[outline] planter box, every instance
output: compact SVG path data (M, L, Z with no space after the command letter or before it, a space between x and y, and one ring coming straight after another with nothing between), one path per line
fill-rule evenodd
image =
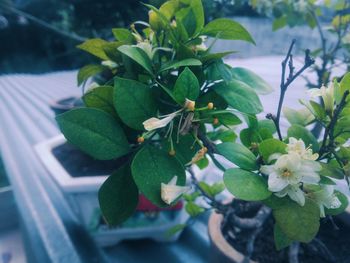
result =
M180 233L169 237L166 234L167 230L175 225L183 223L189 218L187 214L182 208L182 204L179 210L146 211L145 207L139 204L139 208L131 218L121 225L115 228L109 228L104 222L101 215L98 202L98 191L102 183L106 180L108 175L73 177L66 170L53 153L53 149L66 143L66 140L63 135L60 135L41 143L35 145L35 150L50 175L64 193L72 209L92 235L98 244L102 246L109 246L117 243L125 239L151 238L157 241L175 241L179 237Z
M17 226L18 222L18 217L17 210L13 194L12 189L9 185L5 187L1 187L0 190L0 231L2 230L11 228Z

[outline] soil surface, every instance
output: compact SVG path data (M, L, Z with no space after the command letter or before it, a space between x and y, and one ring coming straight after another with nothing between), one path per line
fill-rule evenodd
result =
M125 157L120 158L115 160L111 160L105 161L97 160L84 153L76 147L68 143L66 143L54 148L52 151L53 154L62 165L69 174L73 177L96 176L101 176L110 175L114 171L118 169L121 165L125 163L126 159Z
M299 263L350 263L350 228L345 225L340 221L335 218L333 222L329 219L322 219L321 224L320 231L316 238L324 243L334 258L331 261L328 254L323 253L324 249L320 246L318 242L314 241L308 244L301 244L299 254ZM257 237L255 244L254 251L252 259L260 263L288 263L288 248L277 252L274 245L273 232L273 220L271 217L265 224L263 229ZM230 244L234 246L237 250L244 254L246 250L246 241L243 232L242 236L236 235L236 237L230 237L226 234L226 238Z

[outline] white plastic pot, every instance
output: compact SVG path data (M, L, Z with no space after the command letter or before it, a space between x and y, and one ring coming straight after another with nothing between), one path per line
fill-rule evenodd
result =
M34 146L35 150L48 172L48 173L61 189L64 193L74 212L78 216L100 246L108 246L113 245L125 239L131 239L150 238L159 241L176 241L181 233L171 236L166 235L168 229L178 224L184 223L188 219L188 215L183 209L178 211L144 212L136 212L134 216L125 222L125 224L119 227L111 229L102 222L98 201L98 191L103 182L106 180L108 175L83 177L72 177L55 157L51 150L67 142L63 135L60 135L38 144Z

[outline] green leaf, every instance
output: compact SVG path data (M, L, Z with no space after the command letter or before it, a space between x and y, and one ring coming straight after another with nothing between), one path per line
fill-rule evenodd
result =
M318 152L319 150L319 145L317 140L311 132L304 127L300 125L294 124L288 129L287 133L288 137L293 137L297 139L302 139L307 147L307 146L311 145L313 152Z
M314 111L313 112L315 115L317 119L321 120L325 120L327 116L327 114L324 107L323 107L319 104L311 100L309 102Z
M79 86L89 79L91 77L106 70L106 67L102 65L98 65L90 64L81 68L78 73L77 78L78 86Z
M253 39L249 33L242 25L237 22L230 19L224 18L218 18L208 23L204 28L201 33L201 34L222 39L233 40L241 40L249 42L255 44L254 40Z
M108 60L108 58L105 53L103 49L105 45L109 43L109 42L99 38L93 38L95 39L90 39L79 45L76 47L87 52L103 60Z
M208 138L212 140L213 141L219 140L223 142L233 142L236 140L237 136L232 130L219 130L212 132L208 132L207 134Z
M288 107L284 107L283 109L283 113L286 118L290 124L297 124L302 126L306 126L311 123L314 119L314 116L312 114L307 108L303 108L299 110L296 110Z
M346 90L350 91L350 72L349 72L347 73L346 73L339 84L340 86L340 98L341 96L341 99L344 94ZM347 101L349 100L349 96L348 95Z
M101 160L107 160L116 158L124 155L129 152L129 145L123 131L116 120L112 116L101 110L90 108L78 108L57 116L56 119L62 132L68 141L78 147L83 151L95 158Z
M319 183L320 184L332 185L336 185L336 184L333 180L328 177L324 176L321 176Z
M344 178L344 174L341 168L336 167L331 164L324 163L320 162L322 169L319 173L321 176L325 177L329 177L337 179L342 179Z
M113 226L118 225L123 222L131 216L134 212L138 204L139 197L139 193L136 185L134 182L128 165L125 165L116 171L104 182L99 190L98 195L99 202L102 214L108 225Z
M277 31L277 30L282 28L286 26L287 24L287 15L284 15L280 17L275 19L273 22L272 29L273 27L273 31Z
M207 54L200 57L201 62L204 63L209 63L219 59L221 59L228 55L235 53L237 52L235 51L225 51L227 52L211 53Z
M185 105L184 104L187 98L188 99L194 101L198 98L199 94L200 88L198 80L194 74L190 69L186 67L181 73L176 81L173 92L174 98L175 98L177 103L181 105Z
M274 234L275 246L278 251L289 246L289 245L294 241L287 237L276 223L274 226Z
M225 142L227 143L223 143L216 145L216 150L217 148L218 153L241 168L247 170L257 170L258 166L256 162L256 158L255 156L249 149L242 145L237 143L229 142Z
M134 46L127 45L123 45L118 48L119 51L130 58L143 67L146 71L152 75L153 75L152 62L148 56L145 51L138 47Z
M156 103L153 96L152 91L148 86L134 80L118 78L115 78L114 95L114 105L116 109L118 114L124 123L130 127L137 130L143 130L143 122L148 119L155 116L157 111Z
M349 202L348 197L342 193L338 191L334 191L335 196L338 198L341 203L341 205L340 207L335 209L331 209L325 208L325 213L328 215L332 215L334 216L342 213L348 208Z
M215 62L208 66L207 74L207 78L210 80L214 81L219 80L223 80L226 82L230 82L232 79L231 67L224 63L222 59L216 61Z
M132 34L128 29L122 28L114 28L113 27L112 32L114 36L118 41L122 41L129 44L132 44L134 40L134 36Z
M136 155L131 166L132 174L136 184L141 192L155 205L159 207L165 207L169 206L161 199L161 182L166 184L176 175L178 178L177 185L184 186L186 179L185 170L181 163L174 157L170 157L168 153L150 145L145 145Z
M204 192L208 195L212 197L214 197L219 194L224 190L225 190L225 186L223 182L218 182L211 185L210 185L203 181L201 181L200 180L199 185Z
M249 86L253 89L259 94L265 95L270 93L274 90L273 89L268 83L259 76L253 72L247 69L239 67L237 67L231 69L232 77L235 79L243 82Z
M265 163L269 163L269 161L268 160L271 155L275 153L279 153L283 154L287 153L286 151L287 145L283 142L279 140L272 138L270 139L265 140L259 144L259 152L261 156L262 156Z
M301 206L295 202L289 201L287 205L285 205L273 210L273 214L275 218L277 225L288 238L294 240L307 243L311 241L316 235L319 229L320 221L320 211L318 205L310 199L306 198L304 206Z
M193 0L189 2L192 9L193 14L196 22L196 25L194 35L198 34L203 28L204 24L204 12L202 4L202 0Z
M84 95L82 98L86 106L92 108L96 108L104 111L112 115L116 116L116 112L113 103L113 87L111 86L100 86L90 90L86 93Z
M236 197L243 200L248 201L258 201L266 199L272 194L268 189L267 183L265 179L258 175L254 173L237 168L227 169L224 175L224 182L228 190Z
M244 113L253 114L260 113L263 109L262 105L257 95L254 90L244 83L236 80L233 80L228 83L224 83L222 82L214 86L214 90L221 96L222 96L231 107L240 111Z
M204 208L203 208L192 202L188 202L185 206L185 209L188 214L192 217L196 217L197 216L205 211Z
M196 166L200 169L202 170L206 168L207 166L208 168L209 162L209 161L207 157L205 155L204 158L203 158L196 162Z
M190 58L189 59L185 59L180 61L172 61L163 65L159 71L160 72L167 71L165 70L173 69L181 67L190 66L201 66L202 64L201 60Z

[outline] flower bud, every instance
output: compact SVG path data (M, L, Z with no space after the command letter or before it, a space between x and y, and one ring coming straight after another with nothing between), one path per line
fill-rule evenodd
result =
M190 111L194 111L195 107L195 101L194 101L187 99L186 98L185 104L185 108L186 108Z
M175 156L176 155L176 151L174 150L170 150L169 153L170 156Z
M214 104L211 102L209 102L207 106L208 109L210 110L214 108Z
M219 124L219 122L218 118L214 118L213 121L214 126L215 125Z
M142 143L145 141L144 137L141 136L137 138L137 142L141 144Z

